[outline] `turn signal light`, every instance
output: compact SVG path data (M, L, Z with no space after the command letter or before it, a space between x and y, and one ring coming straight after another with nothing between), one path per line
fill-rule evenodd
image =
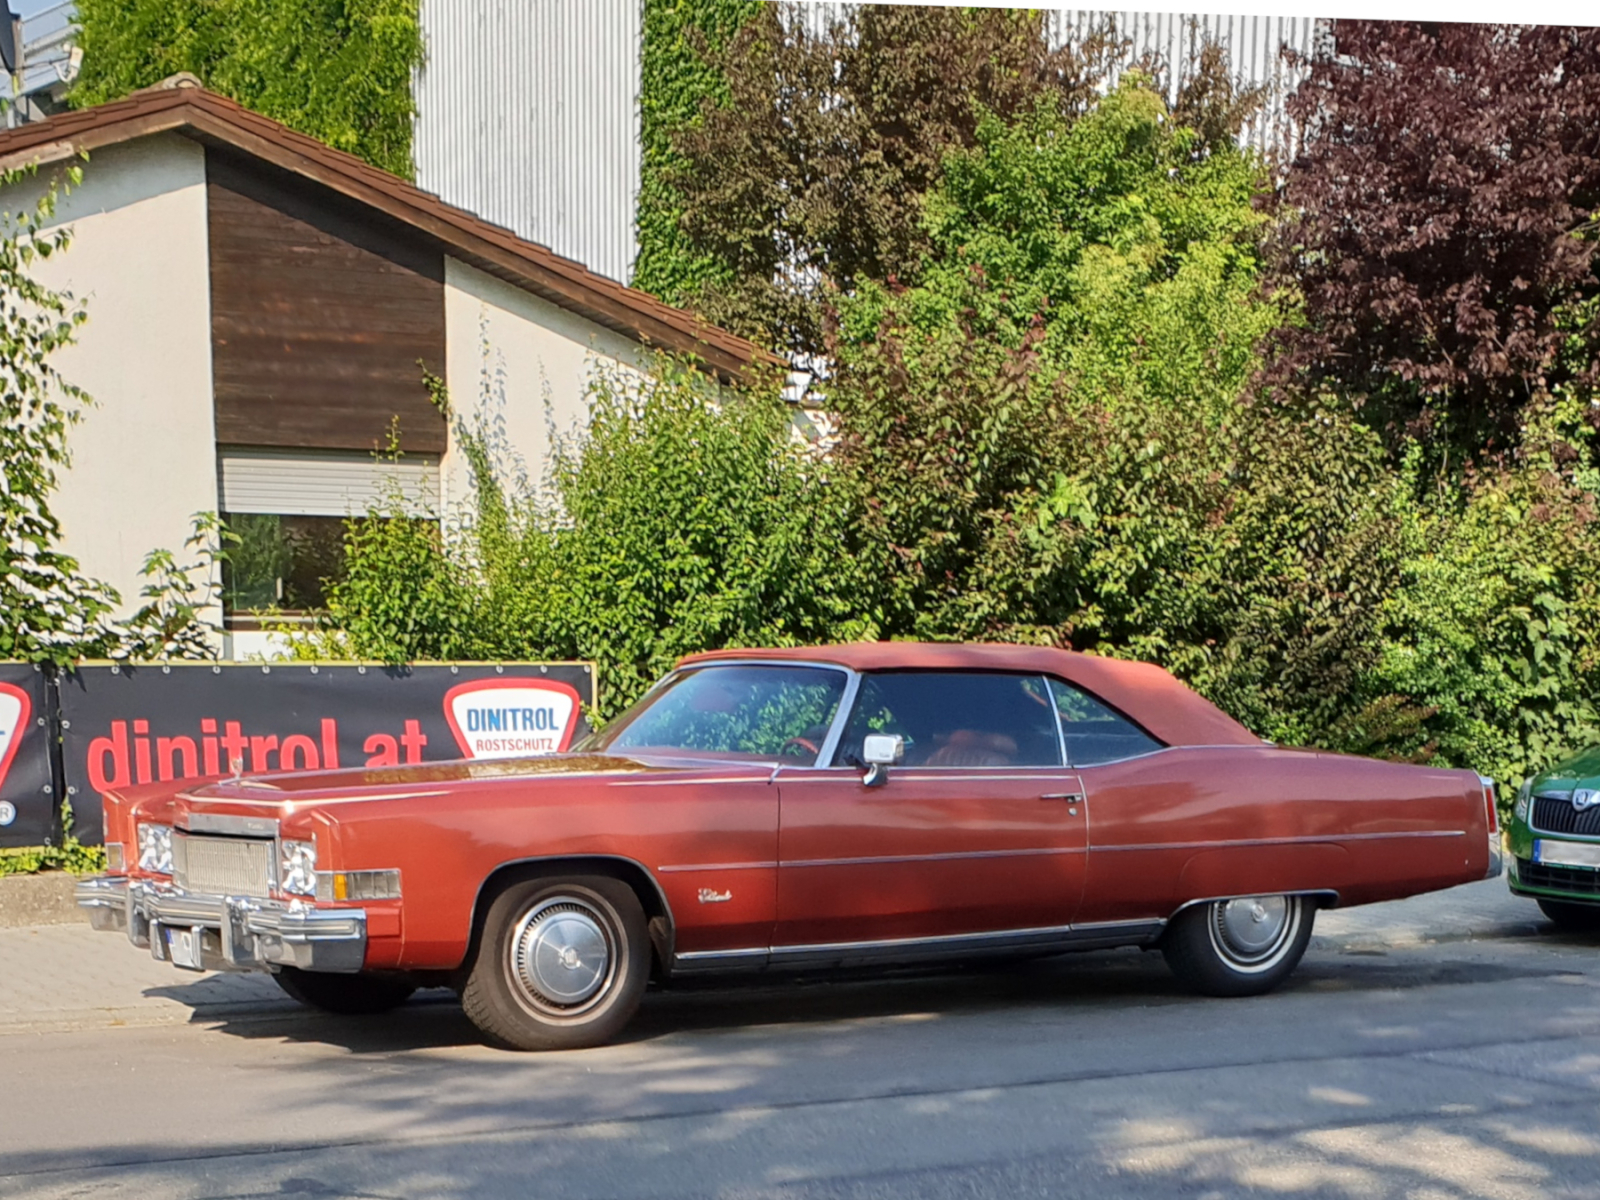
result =
M316 898L320 901L365 901L399 899L401 894L399 869L336 872L317 872Z

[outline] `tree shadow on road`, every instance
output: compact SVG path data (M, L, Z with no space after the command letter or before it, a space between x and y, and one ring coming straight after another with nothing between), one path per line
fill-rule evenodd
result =
M637 1017L618 1040L619 1045L696 1034L728 1034L786 1026L860 1022L968 1018L1009 1010L1018 1020L1071 1019L1072 1014L1209 1003L1182 990L1157 953L1118 950L948 967L815 975L794 973L686 981L649 991ZM328 1044L357 1054L379 1054L482 1044L480 1035L461 1012L453 992L432 988L391 1013L373 1017L340 1017L312 1010L275 1008L270 1012L220 1012L197 1007L194 1019L230 1036ZM1548 965L1517 966L1414 954L1395 959L1357 954L1311 954L1276 995L1331 991L1357 993L1493 983L1551 974ZM181 1003L187 984L158 990Z

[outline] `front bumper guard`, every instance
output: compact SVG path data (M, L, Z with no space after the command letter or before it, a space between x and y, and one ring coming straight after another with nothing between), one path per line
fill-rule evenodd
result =
M318 908L298 900L287 901L184 893L171 885L97 875L77 882L76 899L95 929L124 932L135 946L149 950L158 960L172 961L165 930L186 930L192 934L201 970L268 971L285 966L323 972L352 973L360 971L365 961L367 914L362 908ZM194 963L174 963L194 969Z

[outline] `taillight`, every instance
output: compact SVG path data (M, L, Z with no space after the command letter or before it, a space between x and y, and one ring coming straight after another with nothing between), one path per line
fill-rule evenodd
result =
M1498 811L1497 790L1494 782L1490 777L1479 775L1486 810L1488 831L1492 834L1498 832Z

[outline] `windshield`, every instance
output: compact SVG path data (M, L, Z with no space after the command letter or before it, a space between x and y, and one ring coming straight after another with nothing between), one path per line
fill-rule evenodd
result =
M694 668L673 675L605 729L587 739L581 748L588 751L692 754L697 757L792 761L795 765L814 766L845 689L846 673L836 668L801 665L763 665L730 663Z

